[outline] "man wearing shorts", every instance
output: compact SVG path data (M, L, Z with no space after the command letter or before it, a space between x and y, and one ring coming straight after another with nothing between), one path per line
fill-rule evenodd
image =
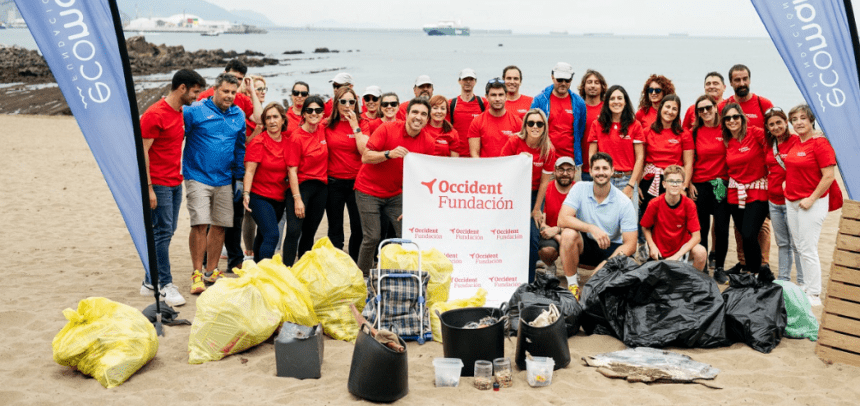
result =
M544 207L544 215L540 227L540 239L538 245L538 255L543 262L548 265L547 270L551 275L555 275L555 262L558 258L561 238L561 228L557 226L558 215L564 201L573 185L576 167L572 157L559 157L555 163L554 176L555 180L547 189Z
M618 189L612 186L610 180L614 171L612 157L602 151L591 156L590 167L593 182L579 182L573 186L567 196L559 213L558 224L562 229L561 252L563 266L569 289L574 290L578 286L577 269L580 263L601 268L608 258L618 255L632 255L636 247L637 239L637 218L632 202Z
M245 113L233 104L240 81L233 75L224 72L216 78L214 92L210 98L195 103L183 110L186 142L183 158L183 174L185 178L186 196L192 229L189 236L189 244L193 268L191 294L200 293L205 289L204 281L213 282L223 274L217 269L221 248L224 242L225 228L233 227L233 175L244 167ZM202 274L204 254L208 257L206 272Z

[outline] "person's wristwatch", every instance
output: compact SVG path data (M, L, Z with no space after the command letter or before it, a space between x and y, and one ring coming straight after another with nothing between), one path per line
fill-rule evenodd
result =
M390 159L389 153L390 155L390 150L386 150L385 152L384 150L384 155L386 159Z
M353 129L355 135L356 134L363 132L361 131L363 130L359 127L357 127Z

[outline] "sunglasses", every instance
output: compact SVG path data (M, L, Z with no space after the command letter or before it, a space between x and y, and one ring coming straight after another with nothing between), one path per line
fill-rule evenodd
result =
M731 115L723 117L723 120L726 121L732 121L736 120L741 121L744 116L740 114L734 114L736 115Z
M697 107L697 111L700 113L706 112L710 112L715 107L712 105L706 105L708 106L701 107Z
M304 112L304 114L321 114L324 112L324 108L320 107L316 108L306 108Z
M349 105L351 106L356 104L356 100L352 99L339 99L339 104L342 105Z
M566 174L574 174L576 170L575 168L564 168L556 167L556 171Z
M383 108L396 107L398 107L398 102L383 102L379 105Z
M784 112L781 108L777 107L773 107L769 109L764 113L767 115L771 114L773 112Z
M526 123L528 127L532 127L543 128L545 125L546 124L542 121L534 121L530 120L526 122Z
M363 98L365 102L377 102L379 99L379 97L371 95L364 95Z
M263 93L267 93L268 89L267 87L262 87L254 89L258 92Z
M649 94L655 93L658 94L662 93L663 90L660 88L649 88L645 91Z
M496 77L488 81L488 84L492 84L499 83L504 84L504 80L500 78Z
M293 90L292 93L293 96L302 97L306 97L310 94L309 93L308 91L299 91Z
M678 186L683 184L683 181L681 180L665 180L665 184L666 183L673 186Z
M572 78L566 79L560 78L556 78L555 80L561 83L570 83L572 82Z

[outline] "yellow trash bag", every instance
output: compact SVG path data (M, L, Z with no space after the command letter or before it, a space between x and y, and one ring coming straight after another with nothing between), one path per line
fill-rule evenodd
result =
M315 326L319 323L313 308L313 303L307 289L290 271L283 263L280 255L276 255L271 259L264 259L258 265L251 261L246 261L241 269L235 267L235 272L241 276L246 276L252 279L252 283L259 289L270 309L277 309L282 315L282 322L290 322L306 326Z
M431 325L433 340L439 342L443 342L442 337L441 322L440 318L436 315L436 310L441 314L447 311L461 308L474 307L480 307L484 305L486 301L487 292L484 288L479 288L474 296L469 298L453 300L448 302L442 302L434 303L430 308Z
M58 364L76 368L81 372L96 379L106 388L112 388L121 384L153 358L156 354L159 344L154 326L138 309L100 297L92 297L79 301L77 312L67 307L62 314L70 321L52 340L53 358Z
M426 293L427 306L430 307L435 303L447 302L453 268L453 263L441 252L434 248L421 251L421 261L422 271L428 272L430 277ZM400 244L388 244L382 248L380 269L418 270L417 256L415 251L404 249Z
M324 333L335 339L352 342L358 337L358 326L349 308L351 302L360 312L365 306L367 291L362 272L348 254L334 247L328 238L324 237L316 242L311 250L305 253L291 268L292 273L306 286L310 294L315 312L324 329Z
M276 309L268 307L262 293L254 284L252 278L246 276L237 278L222 278L200 295L196 302L197 310L191 327L188 346L189 364L199 364L209 361L219 360L228 355L240 352L257 345L269 338L281 323L282 314Z

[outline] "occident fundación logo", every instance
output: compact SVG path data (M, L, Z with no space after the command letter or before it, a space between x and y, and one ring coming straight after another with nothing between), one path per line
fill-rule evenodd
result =
M408 229L412 234L414 238L423 239L442 239L442 235L439 232L437 228L416 227L412 227Z
M524 239L523 235L520 233L519 229L491 229L490 231L494 234L497 240Z
M501 182L489 184L476 181L450 182L445 180L432 179L432 180L419 183L428 189L429 193L437 198L437 208L481 210L513 210L514 206L513 200L505 197Z

